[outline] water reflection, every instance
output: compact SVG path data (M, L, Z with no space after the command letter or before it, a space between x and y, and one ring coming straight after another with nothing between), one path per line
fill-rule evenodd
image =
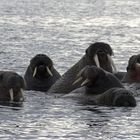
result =
M111 45L115 53L113 58L118 69L119 70L125 71L128 59L132 55L138 53L140 41L139 23L140 19L139 0L127 0L129 1L116 0L112 1L108 0L104 1L79 0L76 1L72 0L63 1L53 0L54 1L46 0L23 0L19 1L15 0L0 0L0 66L1 70L13 70L23 75L29 63L29 61L35 54L44 53L50 56L53 60L58 71L62 74L82 56L86 48L89 46L90 42L103 41ZM138 140L140 139L139 129L140 127L140 121L139 117L140 111L139 97L137 97L137 107L133 108L115 108L90 105L80 104L72 100L67 100L40 92L29 91L25 95L27 100L21 104L0 104L0 139L6 140L11 139L28 139L33 140L38 139L42 140L63 139L76 140L80 139L93 140L91 139L100 140L104 139L111 140L133 139Z

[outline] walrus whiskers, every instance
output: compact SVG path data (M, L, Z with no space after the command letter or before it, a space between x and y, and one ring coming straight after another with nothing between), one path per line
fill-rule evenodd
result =
M48 67L46 67L47 71L51 77L52 76L53 76L52 72L51 71Z
M36 66L33 73L33 76L34 78L37 72L37 68Z
M94 58L93 58L97 67L100 68L100 64L99 61L98 56L99 55L95 54Z
M10 97L10 101L13 101L14 99L13 90L12 87L9 91Z
M114 72L117 72L117 69L115 65L113 60L109 54L107 54L108 59L110 62L114 70Z

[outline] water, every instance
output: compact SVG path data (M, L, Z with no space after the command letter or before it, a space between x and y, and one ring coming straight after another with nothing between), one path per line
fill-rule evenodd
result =
M44 53L51 57L57 70L62 74L83 56L85 50L91 42L99 41L103 41L111 45L115 54L113 58L118 69L125 71L129 57L134 54L139 54L140 38L140 16L140 0L92 0L64 0L60 1L56 0L0 0L0 66L1 70L13 70L22 75L23 75L28 65L30 60L35 54ZM107 107L89 106L81 105L71 100L65 100L46 95L44 93L31 91L25 93L26 99L23 105L14 107L10 106L0 106L0 139L6 140L13 139L47 140L55 139L66 140L64 139L75 140L91 139L100 140L119 140L123 139L132 140L139 140L140 138L139 130L140 126L139 111L140 106L139 101L139 97L137 97L137 107L133 108L115 108Z

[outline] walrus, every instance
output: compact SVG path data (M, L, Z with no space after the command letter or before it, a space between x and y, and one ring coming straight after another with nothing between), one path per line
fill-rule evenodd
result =
M23 92L25 87L25 83L23 77L18 74L12 71L0 71L0 102L6 101L10 102L8 101L13 102L20 102L24 101L24 96Z
M114 75L120 80L125 83L135 83L133 82L138 83L140 82L140 54L137 55L133 55L129 58L128 63L126 70L127 70L126 72L122 71L123 72L115 72Z
M86 89L87 93L88 91L93 93L96 94L100 94L111 88L116 87L123 88L123 85L122 84L112 73L108 72L101 68L99 68L95 66L90 66L88 65L85 67L78 73L77 78L74 82L73 84L81 83L81 87L82 86L86 85Z
M26 84L26 88L24 89L28 90L45 91L47 91L56 81L58 79L61 77L60 75L54 67L53 64L52 60L46 55L44 54L37 54L37 55L33 57L30 61L30 63L25 73L24 77Z
M136 101L134 97L133 98L133 93L130 91L125 89L121 83L113 74L106 71L100 68L98 68L94 66L86 66L78 75L77 79L79 79L74 82L75 85L78 82L82 81L81 86L83 87L76 89L70 93L63 96L65 98L73 98L81 102L82 103L98 105L115 106L136 106Z
M133 95L134 93L131 91L124 88L112 88L108 90L102 94L101 94L94 99L95 103L95 104L100 105L115 106L116 106L123 107L121 106L128 107L135 107L136 105L136 101Z
M94 65L98 67L100 67L106 70L107 71L111 72L116 71L116 68L114 63L111 57L113 54L113 52L109 44L107 44L103 42L97 42L92 44L86 49L85 54L75 65L74 65L65 73L62 76L50 89L48 92L49 93L68 93L73 90L81 86L79 85L81 84L74 84L76 85L71 84L75 81L77 75L81 69L82 69L87 65Z
M129 59L128 64L126 69L127 71L123 79L122 78L122 82L127 83L131 83L129 84L134 83L140 83L140 54L136 55L132 55Z

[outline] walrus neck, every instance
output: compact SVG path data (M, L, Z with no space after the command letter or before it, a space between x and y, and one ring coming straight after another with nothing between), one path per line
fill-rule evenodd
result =
M91 62L85 57L87 56L83 56L79 61L80 62L78 62L74 65L63 75L62 74L63 79L65 76L67 79L67 76L72 77L70 78L71 80L71 84L76 80L77 76L77 75L80 71L82 69L87 65L91 65Z
M80 87L80 85L79 84L73 85L72 85L75 80L76 80L77 76L77 75L81 69L85 67L86 65L86 61L84 57L80 59L79 62L72 66L67 72L62 75L62 77L63 79L68 81L68 83L67 83L69 86L69 91L67 92L69 92L75 89L76 88Z
M85 56L83 56L77 63L70 68L67 72L63 74L61 78L57 81L56 82L51 88L48 92L51 93L68 93L77 88L79 88L81 83L76 83L78 84L73 85L73 82L76 80L77 76L77 75L81 69L85 67L87 65L88 65L87 61Z
M87 65L93 65L93 64L90 59L85 56L87 55L85 55L79 60L78 64L79 66L79 70L80 70L86 66Z

